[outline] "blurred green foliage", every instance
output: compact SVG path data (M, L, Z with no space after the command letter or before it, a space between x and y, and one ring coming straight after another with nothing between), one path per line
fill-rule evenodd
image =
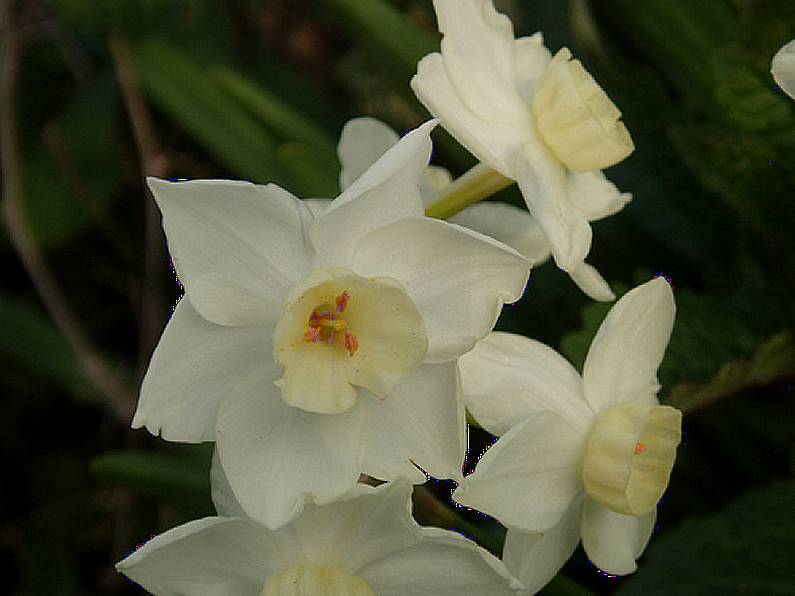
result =
M794 461L795 257L791 239L795 216L795 104L775 87L767 71L774 51L795 36L795 4L770 0L541 0L526 2L501 1L522 36L541 29L551 50L570 45L622 109L638 151L607 174L634 199L623 212L595 225L593 261L620 293L660 272L673 280L677 305L676 327L660 371L661 397L688 410L678 463L660 512L658 532L637 575L620 583L597 576L580 551L544 594L625 593L725 593L746 586L754 593L791 593L792 544L786 533L792 510ZM371 113L403 132L428 117L406 86L419 58L439 47L430 0L228 0L44 0L13 3L14 26L37 32L25 47L16 91L24 210L35 241L42 248L70 303L112 371L138 379L152 347L136 339L157 331L180 291L165 259L154 274L143 263L148 246L141 164L109 49L111 36L126 41L171 176L182 178L240 178L281 184L298 196L331 198L339 191L335 140L346 118ZM102 403L67 341L48 317L6 237L2 254L6 285L0 298L2 399L0 406L0 443L8 466L0 478L0 569L10 594L137 594L111 564L151 535L209 511L209 446L174 446L135 430ZM556 345L579 367L609 305L590 303L550 262L535 269L525 298L505 311L499 326ZM473 159L440 130L433 160L459 174ZM501 529L479 516L461 521L459 528L493 547ZM158 329L143 329L146 298L156 303ZM490 439L473 431L470 458L481 452ZM516 189L507 189L498 198L522 205Z

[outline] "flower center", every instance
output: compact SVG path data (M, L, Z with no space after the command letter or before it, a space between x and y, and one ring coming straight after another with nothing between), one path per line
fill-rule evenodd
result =
M285 313L273 332L275 361L285 369L283 377L277 382L284 401L289 405L315 413L334 414L345 412L355 404L359 387L383 399L394 385L421 362L427 349L427 340L422 318L412 300L398 282L390 278L365 278L343 268L328 268L314 271L288 296Z
M350 298L349 291L345 290L334 298L334 307L325 303L313 309L307 322L307 328L304 334L305 341L312 344L334 344L337 339L341 337L341 345L352 357L359 346L358 338L348 329L348 323L343 317Z
M298 564L290 567L270 576L267 581L259 596L374 596L374 592L364 580L343 569L312 564Z
M656 505L667 487L681 436L681 412L675 408L651 404L645 398L637 401L620 403L601 413L596 420L589 434L583 465L583 481L588 495L613 511L627 515L642 515L651 511Z
M571 60L571 52L563 47L553 58L539 82L533 98L532 110L538 130L544 141L555 155L569 170L578 171L599 170L615 164L627 157L634 149L634 145L624 124L620 121L621 113L578 60Z

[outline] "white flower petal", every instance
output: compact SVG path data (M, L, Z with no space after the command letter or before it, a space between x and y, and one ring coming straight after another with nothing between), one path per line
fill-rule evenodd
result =
M423 318L428 339L426 362L441 362L455 358L466 352L492 329L504 303L514 302L521 297L529 274L530 262L511 248L471 230L430 218L406 218L369 234L357 245L353 268L365 275L386 275L398 280L415 302Z
M425 539L420 543L406 548L372 562L357 572L368 583L379 596L424 596L430 594L437 596L498 596L514 594L518 586L500 561L474 543L453 532L434 528L421 528Z
M193 596L251 596L259 593L269 575L284 566L303 558L300 545L290 532L273 533L251 520L230 518L210 517L184 524L154 538L118 564L117 569L154 594L189 594Z
M570 277L575 283L586 295L595 300L600 301L611 301L615 299L615 295L606 281L601 275L596 268L583 261L575 268L569 272Z
M577 498L570 506L559 523L546 532L533 533L514 530L507 531L503 552L503 559L508 569L524 586L529 593L536 593L554 578L574 552L580 540L580 532L583 502L583 498Z
M219 516L228 517L248 517L235 496L231 486L221 464L219 452L216 446L213 451L210 473L211 487L211 496L215 509Z
M506 176L513 178L514 165L514 156L519 149L529 139L530 128L525 129L510 121L496 121L476 115L466 107L454 88L448 76L442 55L437 53L431 53L420 60L417 73L411 80L411 88L419 99L453 137L481 161Z
M288 522L302 511L305 496L313 496L316 501L327 501L343 494L357 483L363 457L363 439L366 421L363 408L356 406L343 414L329 415L311 413L285 405L275 385L268 391L230 395L219 411L217 442L223 467L241 505L248 514L271 528L276 528Z
M348 266L354 248L361 238L373 230L406 217L422 215L424 210L419 190L419 181L429 161L432 146L429 134L437 122L431 121L408 133L382 156L329 205L328 209L312 223L310 234L316 253L316 266Z
M475 470L453 494L453 498L460 504L477 509L496 518L506 526L527 531L546 531L557 524L571 503L583 490L580 473L585 437L552 411L543 411L514 427L483 454Z
M771 72L775 81L781 89L795 100L795 39L782 47L772 59L771 68Z
M327 199L303 199L303 203L307 206L314 217L316 218L323 214L329 206L331 204L331 200Z
M435 0L434 5L440 31L443 35L441 50L446 70L453 87L465 106L475 115L485 120L494 120L519 124L522 119L529 120L529 112L517 92L514 68L514 33L510 19L496 11L491 0Z
M515 73L515 78L518 90L522 97L531 105L536 86L551 61L551 52L544 46L543 35L539 32L531 36L519 38L514 41Z
M615 185L607 179L600 170L585 172L568 172L566 182L568 196L573 206L580 210L585 217L590 221L598 220L614 214L621 210L632 198L631 193L621 193Z
M358 570L372 562L420 542L422 538L417 525L410 517L412 485L403 479L374 488L364 485L359 485L342 499L322 506L308 504L301 516L291 524L304 548L308 560L323 562L328 566L345 568L358 575Z
M228 327L210 323L197 313L187 297L183 297L172 315L154 352L142 385L137 409L132 422L132 428L146 427L151 433L172 441L197 442L215 440L215 430L218 408L230 391L236 387L254 391L263 384L267 387L279 374L272 356L272 326Z
M390 148L397 143L400 137L386 124L372 117L360 117L348 121L343 128L338 145L337 151L342 168L340 174L340 188L344 191Z
M452 182L452 176L450 172L442 167L429 165L426 169L420 181L420 191L424 202L426 206L443 190Z
M302 202L275 185L262 186L240 181L206 180L171 182L149 177L148 183L163 215L163 224L176 270L194 307L205 318L220 325L249 325L275 321L280 316L286 292L311 269L312 252L307 233L312 215Z
M583 546L587 555L594 565L609 575L624 575L634 572L637 566L635 561L644 551L653 530L656 517L656 509L650 513L640 517L623 515L612 511L587 497L583 511L581 531Z
M505 203L495 202L481 202L470 206L448 219L448 221L469 228L496 239L510 246L528 258L536 265L547 259L550 253L550 246L542 229L527 211Z
M466 430L464 412L459 396L459 381L455 361L441 364L424 364L414 371L382 401L365 394L361 398L369 411L370 422L367 459L362 472L384 480L390 480L406 475L415 483L425 482L425 476L410 463L413 462L434 477L460 480L466 447Z
M675 307L672 290L664 278L658 277L635 288L623 296L611 309L599 329L588 352L583 373L585 395L594 410L598 412L617 402L634 399L645 393L656 393L658 387L656 372L661 362L673 328Z
M558 267L566 271L572 271L582 262L589 252L591 243L591 229L587 219L578 209L572 205L567 193L566 170L539 142L526 144L516 158L516 180L531 214L538 222L550 243L553 256Z
M521 422L539 412L552 410L582 434L586 433L594 416L582 393L582 380L573 366L553 349L537 341L512 333L493 332L459 360L465 405L483 428L493 434L500 436Z

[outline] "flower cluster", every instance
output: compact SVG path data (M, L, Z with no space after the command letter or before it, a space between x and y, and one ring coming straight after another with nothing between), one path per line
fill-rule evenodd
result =
M681 413L658 402L656 373L674 324L672 288L660 277L631 290L614 305L593 341L582 375L552 349L525 337L492 331L503 305L521 299L532 266L550 256L593 299L613 300L609 286L585 260L592 240L589 222L617 212L629 201L600 171L626 157L634 147L616 107L565 47L552 58L539 35L514 40L511 22L487 0L435 0L443 47L420 61L412 87L435 118L402 137L370 117L352 120L344 127L339 145L341 195L332 200L298 198L278 186L219 180L148 181L160 210L172 260L185 292L164 331L145 376L133 424L172 442L216 442L211 482L218 516L191 522L160 535L119 563L117 569L156 594L313 595L502 594L535 592L556 574L580 542L595 565L610 575L631 573L653 529L657 503L666 489L680 439ZM454 532L417 526L411 517L411 488L430 476L456 481L455 501L490 514L509 528L502 561ZM448 221L426 216L443 202L484 177L518 183L530 212L496 202L461 205ZM431 131L439 122L483 163L455 182L447 171L430 165ZM482 427L500 438L465 479L461 472L466 452L466 409Z

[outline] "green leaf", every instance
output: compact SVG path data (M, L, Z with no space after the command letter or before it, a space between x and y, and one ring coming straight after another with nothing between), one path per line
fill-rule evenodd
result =
M82 370L69 344L63 336L44 314L22 302L0 295L0 328L4 329L0 336L0 353L6 359L26 368L40 377L46 378L58 386L73 389L84 381Z
M271 135L232 98L207 77L202 67L181 51L155 40L146 40L133 46L133 55L144 90L160 108L166 112L212 154L229 168L234 175L261 182L272 181L284 186L289 186L289 179L279 166L275 143Z
M777 594L795 594L795 515L795 482L790 481L747 493L723 509L720 514L707 518L686 520L679 528L654 539L640 568L616 593L622 596L667 594L681 594L718 595L743 593L772 595Z
M209 503L210 488L209 471L212 447L208 445L201 445L172 449L167 452L134 452L126 451L108 452L94 458L90 464L91 472L101 484L117 487L124 487L139 495L180 504L200 505Z
M282 164L297 182L295 192L304 198L334 198L339 192L339 177L340 165L335 152L323 148L294 142L281 145L278 151Z
M317 148L333 152L335 147L335 140L321 128L279 97L253 81L228 68L220 67L210 70L210 76L223 89L236 99L265 125L273 134L286 141L298 141Z
M416 71L416 65L420 58L439 49L438 36L428 33L415 24L404 14L384 0L322 0L322 4L328 7L341 27L347 30L352 39L366 46L377 60L397 71L392 73L408 84L408 80Z
M45 248L66 241L91 222L96 209L101 209L118 189L121 179L118 166L117 142L114 136L114 117L117 98L114 80L109 76L105 76L83 89L47 130L56 152L43 141L37 140L26 150L22 160L21 171L24 189L23 206L28 224L36 241Z
M766 386L788 377L795 377L795 340L790 332L784 332L774 336L759 347L755 354L750 359L740 359L725 363L716 376L706 383L685 383L675 386L664 401L668 404L687 412L703 407L721 399L755 387Z

